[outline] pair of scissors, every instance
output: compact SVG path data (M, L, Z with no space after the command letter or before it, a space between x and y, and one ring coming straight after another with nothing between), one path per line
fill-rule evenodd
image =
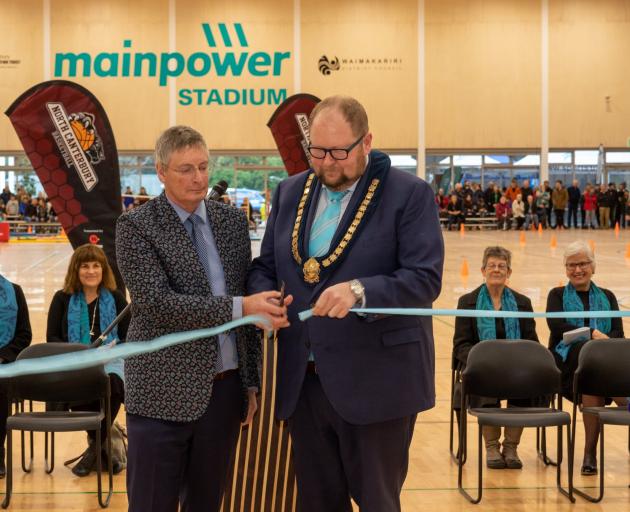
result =
M285 282L283 281L281 281L280 293L281 295L279 300L279 304L281 307L284 306L285 294Z

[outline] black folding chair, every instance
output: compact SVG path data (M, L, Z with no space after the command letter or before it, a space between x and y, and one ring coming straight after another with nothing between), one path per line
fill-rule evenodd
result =
M18 412L7 418L7 459L6 492L1 508L8 508L11 499L13 479L12 474L12 430L36 432L63 432L92 430L96 432L98 502L102 508L106 508L109 504L113 491L110 424L110 389L109 378L102 365L86 369L16 377L8 380L8 395L9 403L15 400L30 400L44 402L85 402L99 400L101 405L99 412L70 411ZM29 346L20 353L17 359L22 360L75 352L88 349L87 345L63 343L44 343ZM109 487L107 498L103 499L101 462L101 421L106 421L107 429L106 451L108 467Z
M573 388L574 397L573 404L572 435L575 440L577 417L576 412L584 394L605 397L630 396L630 339L609 339L607 340L598 340L587 343L581 349L578 360L578 367L574 375ZM584 407L580 406L582 414L592 414L597 416L599 424L599 443L600 447L599 468L599 495L595 497L578 488L574 488L575 493L587 500L595 503L601 501L604 495L604 425L630 426L630 412L627 407ZM574 459L575 445L570 451L571 467Z
M454 428L456 422L459 430L459 410L459 398L455 396L457 386L461 386L461 373L464 366L453 354L451 364L451 379L449 437L449 449L452 459L458 463L459 445L456 453L454 449L454 441L455 435ZM545 465L557 466L556 462L549 458L547 454L546 431L545 427L536 427L536 450L539 457ZM467 455L465 451L463 454L463 463L465 464ZM630 434L629 436L629 451L630 449Z
M561 387L561 375L550 352L543 346L536 342L527 340L487 340L474 346L469 353L466 367L462 374L462 389L461 412L460 445L458 472L458 487L461 494L473 504L480 503L482 496L482 429L485 425L503 427L557 427L557 486L560 492L574 503L575 499L572 494L572 472L569 466L569 476L568 491L561 484L562 443L563 445L562 426L566 426L569 452L572 448L570 427L571 419L568 413L561 410L561 399L559 394ZM479 428L478 437L478 480L477 497L473 497L463 488L463 454L466 450L467 438L467 412L477 418ZM499 399L534 399L543 396L558 396L558 409L546 407L483 408L467 409L470 395L489 397Z

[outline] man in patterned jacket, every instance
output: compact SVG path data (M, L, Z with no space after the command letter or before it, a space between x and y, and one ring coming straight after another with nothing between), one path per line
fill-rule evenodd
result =
M266 316L275 330L288 325L285 307L276 306L280 293L274 291L245 296L245 279L251 256L247 220L241 210L205 199L208 189L208 150L203 137L190 127L176 126L166 130L156 142L156 165L158 177L164 185L164 193L138 208L122 215L117 222L116 244L118 263L133 303L133 313L126 341L148 340L169 333L218 326L245 315L258 314ZM254 326L246 326L215 338L203 339L130 359L126 363L126 401L129 448L127 482L130 512L176 512L179 503L182 511L219 511L228 469L236 445L241 421L248 423L257 409L256 394L259 385L260 345Z

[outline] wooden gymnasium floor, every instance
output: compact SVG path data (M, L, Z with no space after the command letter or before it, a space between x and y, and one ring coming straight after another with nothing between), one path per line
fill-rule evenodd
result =
M630 238L630 229L616 237L613 231L566 231L561 232L527 233L523 244L517 232L468 232L463 236L457 232L445 233L446 259L442 293L434 307L453 308L459 295L481 284L480 266L482 251L488 245L501 244L513 251L513 273L510 285L530 297L536 310L544 310L548 289L565 282L561 253L567 244L578 238L594 242L597 262L596 283L614 291L622 308L630 308L630 258L625 257ZM437 406L432 410L419 415L411 448L409 472L402 494L403 509L407 512L433 510L452 511L473 509L457 491L456 467L448 455L450 363L454 318L441 317L434 320L436 355ZM96 487L95 475L80 480L62 465L63 461L81 452L85 446L85 434L62 434L57 437L57 466L52 476L46 475L43 466L43 437L36 435L36 455L33 473L27 475L16 469L12 510L46 511L99 510L94 492ZM543 465L536 457L534 431L526 429L519 451L524 463L524 470L484 471L484 498L479 508L490 510L592 510L593 506L579 498L573 506L555 490L555 469ZM71 252L69 244L56 243L13 242L0 245L0 272L23 286L29 304L35 342L41 342L45 337L46 312L54 291L61 286ZM630 503L630 457L628 453L628 433L626 429L609 427L607 431L606 496L597 509L607 511L628 510ZM115 478L115 495L109 508L114 511L126 510L125 472ZM476 486L473 470L477 459L472 448L464 475L468 486ZM578 430L576 463L580 466L583 437L580 423ZM538 320L537 326L540 339L546 344L548 332L545 322ZM576 483L592 488L597 480L576 475ZM466 261L471 275L462 277L461 269ZM549 441L551 454L556 448L553 434ZM471 443L475 440L476 431L474 427L469 432ZM550 244L555 235L558 247L554 250ZM626 333L630 333L630 321L625 320ZM125 422L122 413L118 420Z

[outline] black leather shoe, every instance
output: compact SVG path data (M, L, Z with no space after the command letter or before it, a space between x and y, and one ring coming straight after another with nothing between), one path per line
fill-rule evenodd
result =
M80 477L84 477L89 475L91 471L95 468L96 462L96 451L93 444L91 442L88 447L84 453L81 459L72 469L73 474Z
M590 476L597 475L598 471L597 466L597 461L595 456L589 455L585 455L583 461L581 469L581 475L586 476Z

